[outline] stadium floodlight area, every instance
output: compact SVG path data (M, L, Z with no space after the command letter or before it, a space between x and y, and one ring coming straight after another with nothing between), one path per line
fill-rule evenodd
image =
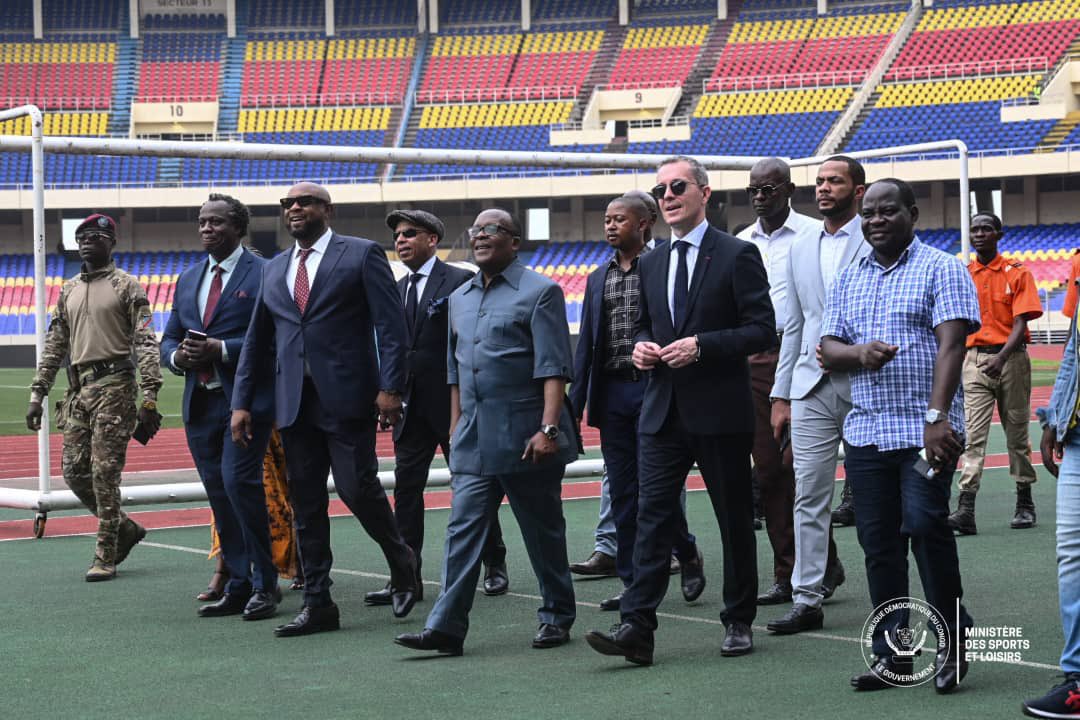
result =
M35 306L36 320L36 360L40 362L46 331L45 243L44 228L44 152L61 154L271 160L288 160L475 165L512 165L566 168L652 170L669 155L440 149L282 145L221 142L185 142L133 139L66 137L43 137L43 114L37 106L27 105L0 112L0 121L30 115L32 136L0 136L0 152L30 152L32 156ZM71 491L51 489L49 470L49 402L45 399L41 430L38 434L38 491L0 487L0 506L37 512L33 529L38 537L43 534L48 511L82 508L82 504ZM848 153L858 159L950 151L958 153L960 192L960 218L967 218L970 213L968 149L960 139L885 148ZM160 504L206 500L206 493L201 483L172 483L121 488L122 505ZM749 170L761 157L700 155L695 157L709 170ZM579 460L567 466L566 477L600 476L603 472L602 460ZM432 486L449 485L449 470L431 470L428 483ZM827 156L789 159L792 167L819 165ZM961 249L966 258L970 247L967 223L961 223ZM380 484L389 489L395 485L392 471L379 472ZM327 487L334 492L332 476Z

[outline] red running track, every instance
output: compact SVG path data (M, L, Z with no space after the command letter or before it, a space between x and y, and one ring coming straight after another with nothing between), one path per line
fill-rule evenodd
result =
M194 470L195 465L188 449L183 429L164 429L145 447L133 441L130 444L125 472ZM37 440L35 435L10 436L0 439L0 479L37 477ZM50 439L51 476L59 477L61 473L60 463L62 440L61 434L53 434ZM377 453L380 458L393 458L392 434L388 431L377 433ZM1052 387L1035 387L1032 392L1032 408L1048 403ZM583 424L582 428L584 445L589 448L599 447L599 431ZM1060 357L1060 348L1050 346L1051 350L1057 351Z

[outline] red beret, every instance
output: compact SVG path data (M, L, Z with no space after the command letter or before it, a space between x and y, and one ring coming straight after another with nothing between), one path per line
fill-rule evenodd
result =
M103 214L93 214L88 217L76 228L75 233L77 234L85 230L94 230L107 233L115 236L116 232L116 222L110 217Z

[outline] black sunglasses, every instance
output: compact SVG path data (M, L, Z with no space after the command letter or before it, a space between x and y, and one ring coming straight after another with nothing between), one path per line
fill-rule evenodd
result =
M665 196L669 187L673 195L680 196L684 194L689 184L701 187L698 183L681 179L671 181L670 185L662 184L658 184L651 189L650 193L655 199L660 200Z
M765 197L770 197L778 191L779 187L780 186L769 184L758 186L750 185L746 187L746 191L749 196L752 197L756 196L760 191Z
M323 199L310 195L300 195L300 196L281 198L279 202L282 209L287 209L293 206L293 204L297 204L301 207L307 207L316 203L325 203Z
M490 223L482 226L472 226L468 228L468 232L469 236L474 238L482 234L489 236L496 235L499 231L503 231L508 234L512 234L512 231L496 223Z
M392 236L396 240L398 236L402 236L407 238L411 238L416 237L419 233L424 231L413 228L409 228L404 230L398 231L397 230L393 231Z

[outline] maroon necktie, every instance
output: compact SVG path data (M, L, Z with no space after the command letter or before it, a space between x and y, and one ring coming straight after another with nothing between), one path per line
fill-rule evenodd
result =
M312 248L300 249L299 259L294 286L294 299L302 316L305 312L309 297L310 288L309 283L308 272L306 266L306 260L313 250Z
M214 311L220 299L222 292L222 273L225 271L219 263L211 268L213 275L207 299L203 316L203 322L204 330L208 327ZM214 372L212 367L198 370L198 380L201 385L207 385L213 378Z

